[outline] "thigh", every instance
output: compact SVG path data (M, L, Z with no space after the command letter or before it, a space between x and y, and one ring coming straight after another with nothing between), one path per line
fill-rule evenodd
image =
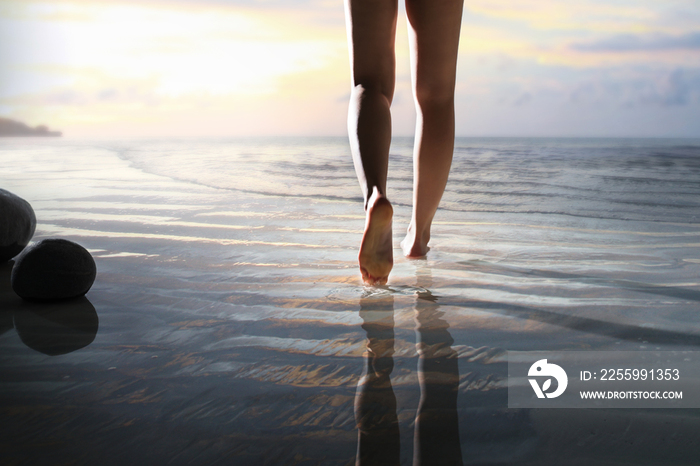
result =
M393 94L395 75L395 57L394 50L398 5L397 0L345 0L346 20L353 80L353 85L378 90L390 99Z
M410 37L411 53L414 87L418 92L422 91L434 94L446 93L450 94L454 92L458 47L462 16L463 0L406 0L406 7L410 28Z

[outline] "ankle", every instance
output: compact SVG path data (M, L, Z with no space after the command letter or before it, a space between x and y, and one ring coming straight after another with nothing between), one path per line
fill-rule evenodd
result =
M430 239L429 234L430 236L429 230L423 230L421 234L416 231L415 227L412 223L408 229L406 237L401 244L405 256L409 258L420 258L425 256L430 249L427 245Z
M412 245L421 246L426 246L430 239L430 231L429 227L420 230L412 223L408 226L407 232L406 239L412 243Z
M379 202L385 202L390 204L385 194L376 186L375 186L369 195L365 200L365 211L368 212L375 205Z

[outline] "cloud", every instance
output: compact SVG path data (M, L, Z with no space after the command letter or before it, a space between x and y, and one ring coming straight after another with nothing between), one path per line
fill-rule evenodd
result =
M513 103L514 106L520 106L524 105L528 103L532 100L532 94L529 92L523 92L523 93L518 96L518 97Z
M700 75L697 73L689 76L683 69L675 69L667 78L664 84L661 96L660 94L662 105L686 105L690 103L693 96L700 93Z
M580 82L569 92L569 99L572 103L600 105L605 103L627 108L644 106L659 107L669 107L688 106L700 103L700 70L692 69L676 68L676 69L660 72L643 71L636 75L630 76L619 76L614 71L602 72L597 76Z
M622 34L587 43L575 43L570 46L571 49L583 52L628 52L651 51L681 50L685 49L696 50L700 50L700 32L677 35L672 35L660 33L650 34Z
M652 2L641 0L620 0L613 2L606 0L581 0L574 2L567 2L559 0L472 0L465 3L465 9L469 14L509 21L510 28L516 23L525 24L534 29L553 31L579 30L588 31L624 32L640 24L648 25L656 19L659 8Z
M0 112L28 121L47 121L72 135L110 134L179 135L290 134L342 134L345 130L349 64L341 0L0 0ZM661 3L651 0L583 0L575 2L556 0L476 0L466 3L461 39L457 88L463 133L561 134L557 115L582 127L572 134L615 134L617 124L624 119L628 134L646 134L646 122L659 116L666 128L688 119L684 132L696 134L700 105L700 18L696 0L671 0ZM393 110L395 134L409 134L414 129L405 16L400 15L397 38L397 87ZM493 119L464 120L467 115L492 115ZM508 130L501 125L503 118L512 123ZM631 131L636 121L644 131Z

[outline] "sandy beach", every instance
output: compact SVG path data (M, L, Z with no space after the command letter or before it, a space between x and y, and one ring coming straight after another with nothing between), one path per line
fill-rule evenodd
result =
M386 408L394 430L384 431L368 421L366 445L391 437L401 464L428 463L441 451L468 464L580 465L697 464L699 417L696 409L507 409L507 352L536 350L697 351L700 347L700 142L458 141L454 171L433 229L434 242L427 260L405 260L397 247L410 217L410 141L397 140L392 148L395 266L386 288L362 287L355 260L365 218L344 139L177 142L89 142L16 138L0 141L0 186L30 201L38 218L34 240L60 236L85 246L97 261L97 281L83 300L57 305L23 303L9 288L10 263L0 266L0 440L4 464L120 464L353 465L359 448L355 403ZM456 406L439 407L435 419L447 419L444 436L420 434L415 421L422 390L431 394L431 381L419 380L419 367L445 361L433 383L457 386ZM437 349L432 356L418 355L417 340ZM594 151L597 158L578 156Z

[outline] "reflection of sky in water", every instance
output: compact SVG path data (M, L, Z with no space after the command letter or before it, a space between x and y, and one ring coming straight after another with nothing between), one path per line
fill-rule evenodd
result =
M407 261L398 255L388 289L365 290L360 285L355 260L364 218L345 140L81 143L66 141L0 140L0 176L3 186L32 202L38 217L37 237L64 236L89 248L97 261L98 279L87 297L100 322L91 344L56 357L33 351L22 342L22 320L3 311L0 326L0 411L3 431L12 439L11 459L37 459L49 453L62 460L158 461L169 457L174 463L226 461L249 464L352 464L358 447L354 405L367 345L363 302L393 301L393 368L389 378L396 401L400 460L407 465L413 459L415 422L421 396L416 315L420 303L441 316L425 321L454 340L448 352L457 363L457 417L459 441L465 464L491 461L563 464L565 458L645 460L650 464L686 464L699 423L686 411L521 412L505 410L505 350L614 349L693 349L700 344L698 304L700 300L699 145L685 141L458 140L454 169L434 229L431 257L426 261ZM410 144L399 139L392 150L390 193L396 202L395 243L410 219ZM661 425L677 439L672 450L654 433ZM20 306L5 288L2 303ZM80 452L70 446L78 437L86 448ZM52 442L36 444L49 434Z

